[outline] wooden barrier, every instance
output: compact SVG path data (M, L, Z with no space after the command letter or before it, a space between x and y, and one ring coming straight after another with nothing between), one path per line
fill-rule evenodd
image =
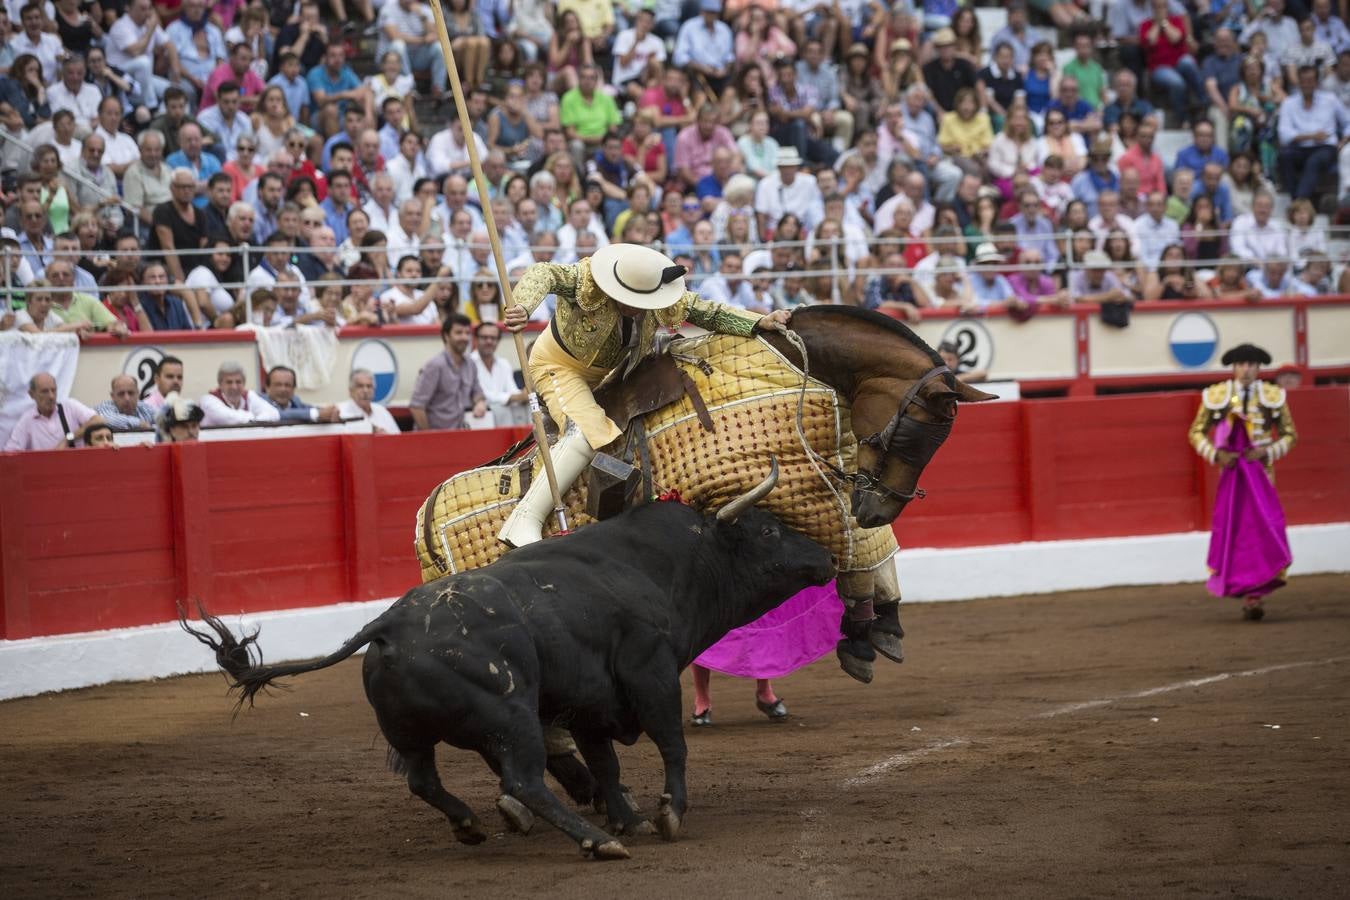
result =
M439 480L498 455L525 429L338 436L6 455L0 456L0 637L10 640L172 621L178 599L201 599L220 613L304 607L397 596L419 579L413 546L416 508ZM902 546L948 547L1206 530L1217 472L1194 456L1184 437L1199 398L1195 395L1162 394L962 406L955 430L922 479L928 498L911 503L896 528ZM1278 467L1278 484L1290 524L1344 521L1350 518L1350 390L1324 386L1290 392L1301 443Z

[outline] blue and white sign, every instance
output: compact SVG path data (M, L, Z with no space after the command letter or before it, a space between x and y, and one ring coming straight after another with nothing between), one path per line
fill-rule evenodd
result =
M1173 321L1169 330L1169 346L1173 357L1180 366L1187 368L1198 368L1206 366L1213 358L1219 342L1218 328L1208 315L1196 312L1179 314Z
M374 382L374 402L386 404L395 394L398 384L398 364L394 352L385 341L377 339L366 339L361 342L352 353L350 370L367 369L372 373Z

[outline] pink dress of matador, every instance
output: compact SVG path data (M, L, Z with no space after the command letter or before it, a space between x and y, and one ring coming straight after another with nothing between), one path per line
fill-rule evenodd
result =
M1216 597L1259 598L1282 586L1292 557L1286 533L1284 513L1274 486L1273 464L1292 449L1298 438L1282 387L1257 380L1245 386L1235 379L1209 386L1204 393L1202 403L1190 431L1190 440L1198 455L1215 464L1220 450L1237 454L1237 461L1221 473L1214 508L1208 566L1211 574L1206 586ZM1264 459L1247 460L1244 454L1250 447L1265 449Z

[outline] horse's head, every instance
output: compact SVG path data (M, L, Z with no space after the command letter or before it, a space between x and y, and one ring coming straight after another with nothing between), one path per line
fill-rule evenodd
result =
M809 351L810 373L841 392L851 407L852 431L859 442L856 473L846 476L852 482L851 503L853 515L862 527L880 527L896 519L910 499L923 493L917 488L920 474L950 433L958 403L990 400L996 397L961 382L945 367L941 358L916 334L897 320L857 307L822 305L805 307L794 312L791 325ZM777 336L769 337L791 360L798 352Z
M944 366L934 366L912 379L885 378L868 380L853 401L853 430L859 441L856 474L852 477L851 511L861 527L878 527L894 521L913 497L924 495L917 485L922 471L946 439L955 420L958 402L976 402L994 399L994 395L980 391L951 376Z

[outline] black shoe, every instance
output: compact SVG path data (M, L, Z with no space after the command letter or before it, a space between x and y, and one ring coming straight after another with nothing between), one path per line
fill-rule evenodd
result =
M756 707L771 720L778 721L785 719L788 715L787 707L781 697L772 702L771 704L756 698Z
M708 727L712 725L711 711L710 707L702 712L695 711L690 720L690 724L694 727Z

